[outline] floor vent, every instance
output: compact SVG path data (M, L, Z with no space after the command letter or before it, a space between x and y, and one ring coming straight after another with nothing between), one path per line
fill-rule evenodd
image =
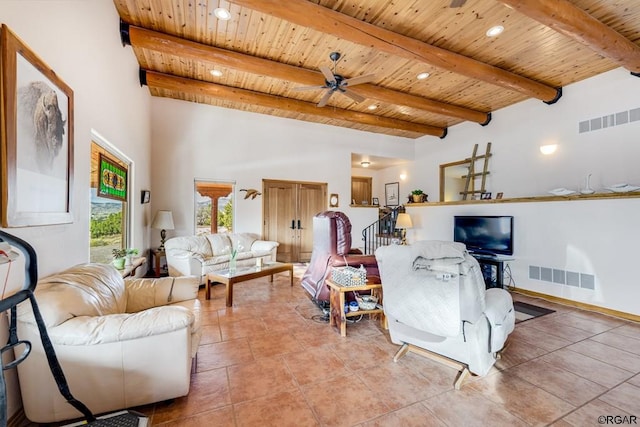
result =
M595 290L595 275L577 272L559 269L529 265L529 278L535 280L548 282L566 286L579 287L585 289Z
M633 122L640 121L640 108L633 109L586 120L579 122L579 134L621 125Z

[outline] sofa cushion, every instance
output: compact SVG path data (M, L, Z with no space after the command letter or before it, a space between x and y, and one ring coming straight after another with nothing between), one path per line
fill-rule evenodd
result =
M206 237L210 244L211 250L210 256L214 256L216 257L231 254L231 242L229 238L226 234L207 234Z
M47 328L58 325L73 317L86 316L101 316L126 312L126 296L124 282L120 273L113 266L106 264L82 264L39 280L35 292L36 299ZM20 304L18 312L21 321L32 324L36 324L30 305Z
M255 235L250 233L233 233L228 235L231 241L234 249L236 249L238 253L249 252L251 251L252 244L259 238Z
M127 299L126 312L131 313L137 312L159 306L197 299L199 281L197 277L166 277L153 279L145 278L125 279L125 286L127 294Z
M165 248L167 252L178 250L182 250L188 252L202 255L204 257L208 257L213 256L211 246L206 236L183 236L169 239L165 243Z

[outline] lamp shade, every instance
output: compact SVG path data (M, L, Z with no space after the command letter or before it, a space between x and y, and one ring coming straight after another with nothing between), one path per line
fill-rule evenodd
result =
M174 230L174 223L173 221L172 212L168 210L161 210L157 211L152 223L151 227L157 229L170 230Z
M405 213L399 213L396 222L396 228L403 229L408 229L413 227L411 218L409 214Z

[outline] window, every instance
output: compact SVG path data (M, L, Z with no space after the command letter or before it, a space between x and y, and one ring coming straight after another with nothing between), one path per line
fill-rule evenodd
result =
M201 234L233 232L233 220L234 215L233 207L234 183L228 182L219 182L195 180L195 234Z
M128 203L130 197L129 186L129 177L130 161L106 148L102 144L92 141L91 148L91 164L90 187L91 195L90 199L91 205L90 230L90 262L109 263L112 259L112 250L128 247L128 236L129 226ZM104 183L100 192L100 181ZM105 145L109 143L101 141Z

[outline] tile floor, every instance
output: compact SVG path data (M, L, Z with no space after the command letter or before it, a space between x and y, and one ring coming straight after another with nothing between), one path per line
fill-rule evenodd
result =
M204 330L189 396L137 409L147 414L154 426L483 426L518 426L539 425L574 426L607 425L597 421L600 416L640 416L640 324L516 294L514 299L554 309L555 313L518 324L503 357L486 377L468 379L459 391L453 389L455 370L411 353L396 363L391 359L397 349L376 321L366 319L347 326L347 337L343 338L326 323L320 321L321 312L309 299L297 280L291 288L287 275L283 273L271 283L265 278L235 285L233 309L224 307L224 285L215 285L211 300L206 301L202 289L200 295L204 311ZM298 280L304 270L296 268Z

